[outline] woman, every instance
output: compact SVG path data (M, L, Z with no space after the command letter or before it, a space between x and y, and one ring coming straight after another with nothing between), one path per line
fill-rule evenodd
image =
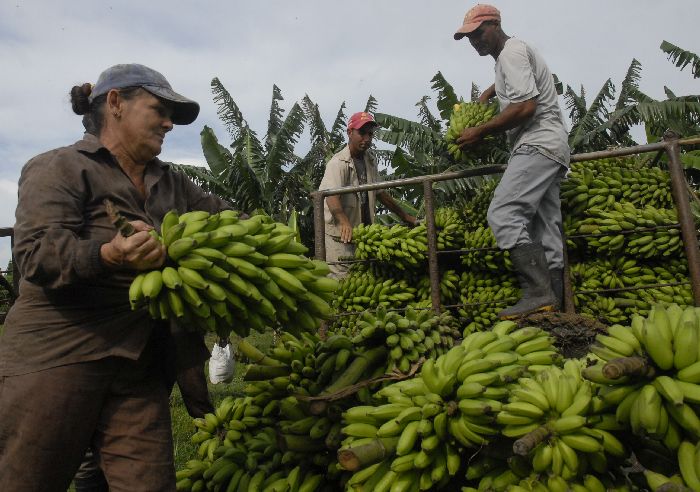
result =
M31 159L22 170L16 214L14 255L21 276L20 295L8 315L0 345L0 490L65 491L89 446L96 452L111 490L148 491L175 490L175 482L168 396L171 382L166 379L163 347L169 344L167 330L150 320L145 310L131 311L127 293L130 282L139 271L160 267L165 259L164 247L147 232L157 226L167 210L218 210L227 204L201 190L183 175L158 159L165 135L177 124L189 124L197 118L199 105L175 92L163 75L141 64L112 66L101 74L94 88L89 84L72 87L71 96L74 113L82 115L87 134L72 146L55 149ZM108 197L138 231L128 238L116 233L102 204Z

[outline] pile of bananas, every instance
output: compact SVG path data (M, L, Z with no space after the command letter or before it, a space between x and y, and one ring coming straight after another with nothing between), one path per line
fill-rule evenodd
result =
M396 369L405 373L409 371L412 365L418 362L420 358L437 358L448 350L454 345L454 341L461 336L456 321L448 311L436 315L432 309L415 310L411 306L404 312L403 316L393 310L388 312L381 306L373 313L366 310L360 317L352 330L348 330L348 334L352 335L352 346L366 348L376 346L386 346L389 350L389 357L384 372L388 373Z
M465 224L468 230L474 230L480 227L488 227L487 216L487 212L496 187L499 183L499 179L488 176L484 176L481 180L480 185L471 197L462 207Z
M584 377L603 386L598 394L604 403L615 409L618 422L629 426L634 434L662 441L670 450L677 450L684 438L696 442L700 436L700 419L697 412L700 400L700 356L698 340L700 336L700 321L698 309L690 307L682 308L674 304L667 307L654 306L648 317L634 316L630 326L611 325L608 335L598 335L590 350L598 362L581 371Z
M510 469L503 471L499 469L486 475L479 483L478 488L472 487L463 487L461 492L474 492L487 490L515 492L630 492L634 489L623 483L617 484L604 475L598 476L590 474L584 475L580 481L572 481L556 475L542 476L535 474L527 476L521 479L514 479L518 475Z
M633 314L647 315L654 303L676 303L680 305L692 305L692 295L688 281L687 261L678 259L667 259L663 263L649 262L643 263L625 256L620 256L575 264L571 266L570 273L575 296L574 302L578 312L613 323L629 323ZM587 293L585 292L604 289L631 288L643 285L657 284L678 283L680 285L671 285L611 293Z
M649 206L639 210L629 203L616 203L610 209L592 208L587 211L588 218L580 220L577 233L584 234L604 235L584 237L589 250L602 254L618 254L622 252L633 257L647 258L676 256L682 253L682 245L678 223L677 216L674 209L659 209ZM674 226L669 228L665 228L649 231L630 232L637 229L654 228L659 226Z
M496 240L490 228L481 226L473 230L465 232L464 241L464 248L470 250L476 250L467 252L462 255L462 264L469 270L477 269L482 270L502 271L505 269L512 270L512 264L509 257L509 253L497 248Z
M468 334L476 330L485 330L496 321L498 312L517 300L519 293L515 278L512 274L480 271L467 271L462 273L459 284L460 299L461 305L457 311L460 316L469 321L464 333Z
M178 472L178 490L228 490L241 480L260 486L258 472L263 469L265 486L274 484L274 490L287 490L282 479L286 477L291 485L308 487L300 490L335 490L329 481L339 481L339 471L335 465L335 452L340 445L341 413L348 404L342 400L329 402L306 400L302 398L334 393L364 379L383 374L387 355L386 347L363 348L355 346L347 336L332 334L323 342L315 335L303 333L298 337L284 331L273 346L263 353L243 339L239 342L238 351L255 363L247 366L244 379L247 383L244 388L245 397L226 397L213 413L194 421L198 430L191 439L198 447L198 456ZM351 405L361 400L350 397Z
M459 301L459 293L458 286L460 277L455 270L450 269L439 272L440 282L439 286L440 294L440 301L442 305L450 305ZM429 277L422 277L417 284L417 290L416 297L420 300L427 300L431 299L431 286Z
M360 313L366 310L374 310L381 306L388 308L398 308L414 300L416 295L416 288L411 286L408 280L397 275L389 276L379 276L379 272L376 272L374 268L364 268L356 265L351 270L349 275L340 281L340 285L332 304L334 310L339 313ZM337 317L333 322L333 326L338 329L352 326L357 318L357 315L345 315Z
M376 259L382 261L389 262L397 268L404 269L418 266L425 261L427 249L427 237L426 228L424 223L412 228L399 224L389 227L377 223L369 225L360 224L353 229L353 241L355 245L355 259Z
M563 369L551 366L539 372L533 377L520 379L511 392L509 401L497 416L495 421L504 426L502 432L506 437L518 438L513 447L515 454L528 457L535 472L551 474L570 480L579 475L581 470L591 469L606 470L607 454L617 458L626 456L625 446L609 431L611 421L616 429L622 428L615 421L614 415L599 415L595 410L593 400L593 385L581 377L579 361L567 360Z
M386 403L375 406L367 405L350 408L343 415L345 426L342 431L347 437L338 453L340 466L355 473L348 483L363 485L364 490L389 490L392 483L418 484L421 490L444 487L463 466L461 447L479 449L499 434L496 418L509 394L509 385L519 379L530 366L545 366L558 362L560 357L551 344L551 338L539 328L531 327L518 328L515 323L508 321L496 324L491 331L477 332L466 337L462 343L436 359L428 359L421 368L420 376L386 386L375 394Z
M203 418L194 420L197 431L192 438L193 443L198 444L197 458L187 461L184 468L176 473L178 491L229 490L297 490L314 491L327 484L324 474L313 468L311 461L305 465L297 465L297 452L282 447L287 445L286 440L279 438L277 429L273 426L286 410L292 415L297 415L295 407L286 408L284 400L279 409L268 404L261 407L264 398L247 396L237 398L227 397L218 405L214 414L208 414Z
M313 334L303 333L298 337L288 332L282 332L274 345L270 347L267 356L244 340L239 341L238 349L247 359L255 362L247 366L243 381L256 382L246 388L248 394L258 395L262 394L270 400L294 394L299 395L317 395L329 381L335 369L335 361L324 365L325 358L318 358L319 347L322 343L317 335ZM338 370L345 367L346 361L338 365Z
M229 483L237 469L248 470L249 481L257 470L258 460L262 455L261 449L251 453L246 444L256 436L262 436L271 446L274 442L274 435L268 430L274 421L268 416L263 417L251 397L236 397L228 396L220 403L213 414L208 414L203 418L193 419L197 430L190 440L198 446L197 457L188 461L183 469L177 472L177 490L212 490L214 486Z
M475 102L462 102L454 105L448 128L445 135L448 151L452 154L456 161L470 162L483 156L488 154L491 150L489 143L494 139L487 138L484 142L474 147L467 149L461 149L455 142L464 129L479 126L491 119L497 113L498 109L497 104L486 104Z
M673 201L670 189L670 179L668 174L658 167L649 167L645 162L632 158L613 158L572 164L570 175L561 183L561 192L562 204L571 214L578 215L593 207L610 208L616 203L626 202L639 207L651 206L660 209L673 207Z
M464 242L465 224L459 212L454 207L439 207L435 212L435 223L437 234L437 247L439 251L448 250L456 250L461 249Z
M328 319L332 312L329 304L338 286L337 281L326 277L330 270L325 263L304 257L307 248L295 240L296 231L281 223L275 223L268 216L256 215L244 220L239 219L236 211L223 211L214 215L204 211L194 211L179 215L172 209L163 218L160 237L167 250L168 260L162 269L144 272L136 276L129 289L129 297L133 310L147 304L151 317L158 319L177 319L225 337L232 331L244 337L252 330L262 331L281 322L293 330L316 331L320 325L320 319Z

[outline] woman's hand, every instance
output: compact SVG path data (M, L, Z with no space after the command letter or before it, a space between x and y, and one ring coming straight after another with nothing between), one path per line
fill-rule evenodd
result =
M100 252L103 263L109 268L115 269L120 268L143 270L158 268L163 265L166 257L166 251L164 245L149 233L154 228L142 221L129 222L137 232L129 237L125 237L117 233L111 241L102 245Z

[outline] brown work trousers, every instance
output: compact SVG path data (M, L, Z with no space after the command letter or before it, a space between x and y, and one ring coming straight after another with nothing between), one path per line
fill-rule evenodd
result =
M62 366L24 375L0 377L0 491L66 492L89 446L99 455L100 466L104 472L112 492L150 492L175 490L175 476L169 404L169 391L153 349L149 346L138 361L112 357L100 360Z

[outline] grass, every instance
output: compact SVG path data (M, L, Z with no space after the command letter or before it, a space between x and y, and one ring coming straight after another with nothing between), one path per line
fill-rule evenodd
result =
M185 408L179 389L175 386L170 398L171 417L172 423L175 465L178 470L183 468L186 461L195 457L197 450L197 445L191 443L190 439L196 430ZM244 384L242 379L245 366L244 362L236 361L233 380L229 383L212 384L207 378L209 393L215 408L221 400L230 395L238 396L242 394ZM260 334L254 334L246 339L261 350L266 350L272 342L272 332ZM212 348L216 340L215 335L208 335L205 340L208 347ZM208 363L205 370L208 379Z

